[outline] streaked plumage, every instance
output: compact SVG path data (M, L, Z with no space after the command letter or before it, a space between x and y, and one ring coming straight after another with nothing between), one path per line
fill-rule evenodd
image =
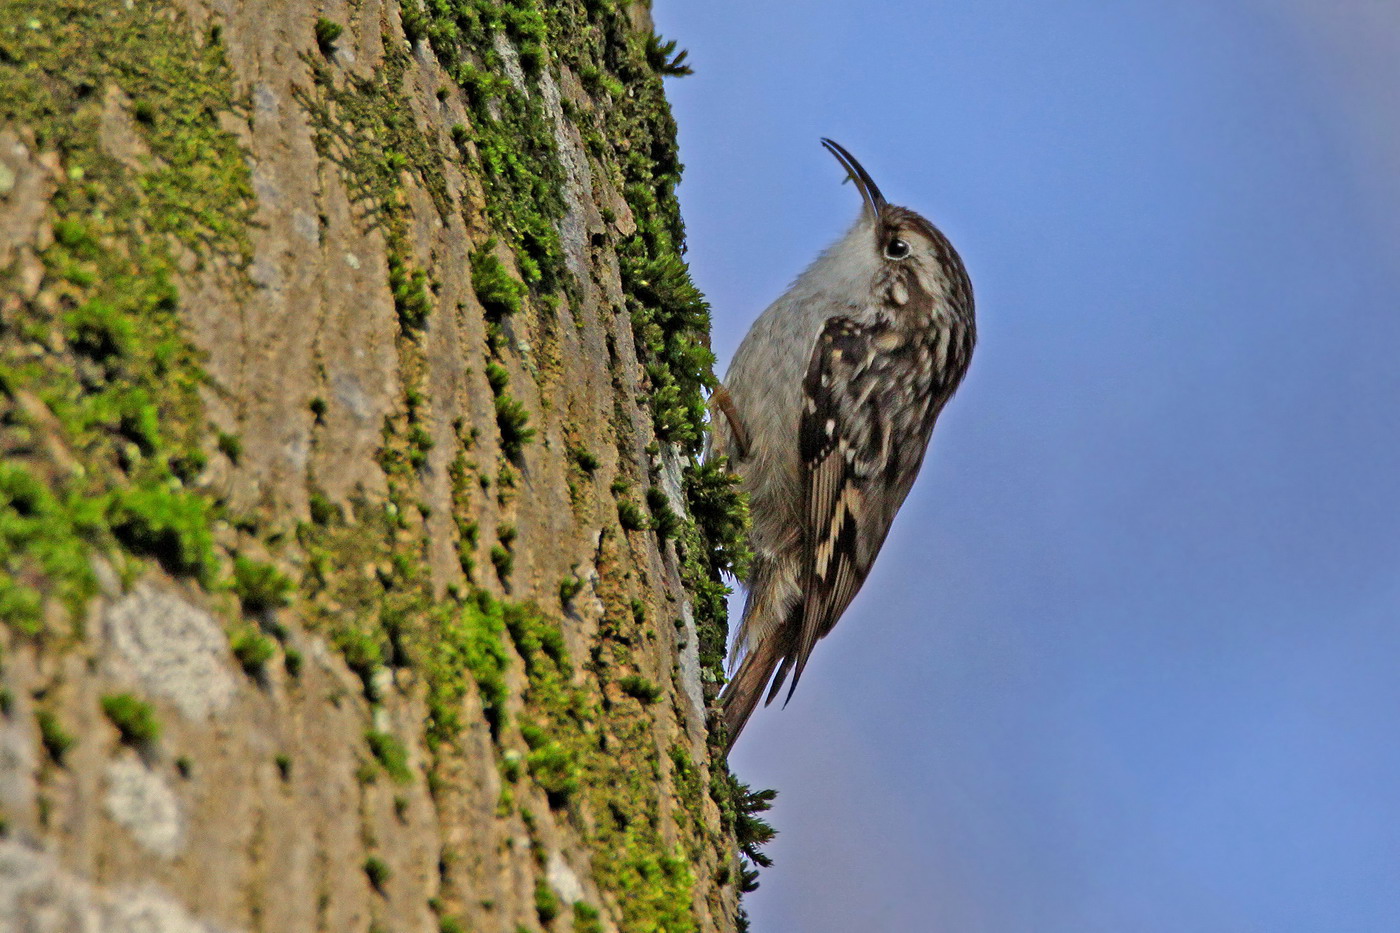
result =
M921 465L936 418L966 373L975 341L972 289L962 262L946 238L920 214L887 203L865 170L840 145L823 140L857 184L865 201L861 216L841 240L826 250L755 323L737 351L716 398L710 451L728 456L750 499L752 564L746 584L748 595L732 656L743 660L721 699L731 747L764 691L770 703L791 676L790 698L816 642L830 631L860 589Z

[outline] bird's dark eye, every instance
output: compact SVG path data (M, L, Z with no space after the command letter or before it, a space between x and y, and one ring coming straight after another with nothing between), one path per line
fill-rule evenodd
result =
M894 260L899 260L905 258L909 255L911 250L909 244L905 241L897 237L892 237L886 242L884 254L887 258Z

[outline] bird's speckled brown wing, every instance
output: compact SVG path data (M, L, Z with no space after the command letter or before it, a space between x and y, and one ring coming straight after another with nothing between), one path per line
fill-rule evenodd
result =
M807 565L803 578L803 598L793 650L783 661L768 695L770 703L792 668L791 696L817 640L828 633L860 589L890 525L884 510L869 507L885 480L891 456L890 424L880 408L888 382L887 363L877 351L882 325L861 325L844 316L829 320L815 346L804 382L804 402L799 431L799 446L805 482L804 530Z

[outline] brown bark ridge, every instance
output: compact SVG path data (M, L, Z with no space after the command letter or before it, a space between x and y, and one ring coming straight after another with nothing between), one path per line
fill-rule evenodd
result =
M726 471L697 459L710 366L707 306L688 278L674 190L680 169L661 76L685 71L641 5L609 0L0 0L0 928L45 931L711 931L737 928L745 797L716 754L706 709L723 677L725 570L742 557L743 506Z

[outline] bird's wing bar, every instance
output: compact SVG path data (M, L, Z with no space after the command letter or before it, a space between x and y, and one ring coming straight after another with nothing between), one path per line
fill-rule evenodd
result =
M877 482L891 456L890 433L874 392L881 381L873 337L882 325L863 325L843 316L828 321L814 348L804 382L804 402L799 431L799 449L804 471L804 530L807 564L803 576L801 626L792 653L785 658L766 699L772 702L790 669L794 669L788 696L789 700L817 640L827 634L857 593L869 571L874 549L861 545L884 531L871 526L882 521L869 500L872 482Z

